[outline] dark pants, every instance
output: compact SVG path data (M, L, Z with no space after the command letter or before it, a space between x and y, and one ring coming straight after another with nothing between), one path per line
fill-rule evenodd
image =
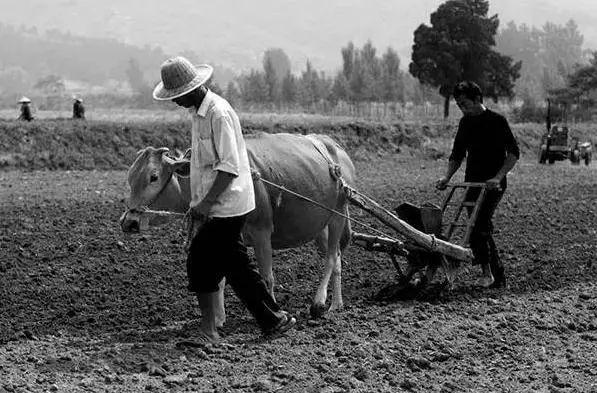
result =
M267 331L275 326L283 317L281 310L269 293L265 283L259 272L255 263L249 256L241 236L241 232L246 216L212 218L202 225L192 240L187 259L187 271L190 291L198 293L212 293L218 291L218 284L224 277L253 316L262 330Z
M502 278L504 269L493 237L493 225L492 221L493 215L504 193L504 190L499 191L495 190L488 190L484 201L479 210L476 222L472 230L470 238L470 245L474 256L473 265L489 265L496 280ZM467 201L475 201L480 191L479 189L470 189L467 195ZM470 214L472 214L472 208L468 208Z

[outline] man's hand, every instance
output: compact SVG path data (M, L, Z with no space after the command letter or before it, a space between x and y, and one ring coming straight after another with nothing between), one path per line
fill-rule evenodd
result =
M444 190L448 187L447 186L450 179L446 177L443 177L436 181L435 185L436 189L440 190Z
M204 198L197 206L192 207L188 210L187 214L189 214L193 219L201 221L207 221L210 212L212 207L215 202L213 201L209 201Z
M491 190L494 190L500 188L500 183L502 179L498 177L494 177L486 181L487 188Z

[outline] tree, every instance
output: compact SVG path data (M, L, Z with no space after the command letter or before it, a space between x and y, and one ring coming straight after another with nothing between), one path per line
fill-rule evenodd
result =
M444 117L449 116L449 102L453 86L461 80L473 80L496 101L499 96L512 96L513 91L508 89L519 76L520 62L513 64L511 59L494 51L495 40L494 39L499 23L497 15L487 16L489 5L487 0L449 0L439 6L430 16L431 27L423 24L415 30L412 58L409 68L410 73L423 83L439 88L440 95L444 97Z
M383 101L388 102L404 101L404 84L401 70L400 69L400 59L396 51L389 47L381 59L381 79L380 94Z
M240 81L240 85L241 95L243 102L252 103L261 103L266 102L267 96L267 85L266 85L263 73L259 72L255 70L251 70L251 72L247 75L242 77Z
M582 61L582 49L583 37L578 30L576 23L572 19L563 26L548 22L543 26L543 47L542 56L544 64L546 68L546 75L544 88L547 91L557 88L564 87L566 83L566 77L573 72L576 65Z
M363 100L368 102L381 100L381 69L380 60L377 56L376 49L372 44L370 40L368 40L360 51L361 69L363 84Z
M533 104L537 101L543 101L546 95L545 89L541 82L541 77L544 64L542 53L545 53L544 47L543 32L535 27L530 27L525 24L517 25L512 21L507 24L506 28L501 30L496 37L496 50L502 54L511 57L516 61L520 61L522 64L520 72L520 77L517 81L514 90L515 95L520 97L528 104Z
M344 72L338 72L334 80L331 90L331 96L334 102L340 100L349 101L350 97L350 88L349 83L345 76Z
M280 48L270 48L265 51L263 59L264 70L266 66L266 62L270 62L272 69L276 76L278 82L281 83L287 74L291 72L291 63L289 58L285 52Z
M296 102L297 94L297 82L295 76L289 72L288 72L282 82L281 91L281 100L286 104L291 104Z
M229 81L226 88L226 92L225 94L226 98L232 105L236 105L238 100L240 99L240 93L235 82L233 81Z
M306 65L306 69L302 72L301 77L298 82L298 93L299 99L302 105L308 106L316 102L320 98L319 91L319 76L316 70L314 70L309 60L307 60Z
M354 65L355 57L355 53L356 51L352 42L349 42L347 46L341 49L341 52L343 63L342 71L345 79L350 80L352 73Z
M144 79L142 71L137 60L133 58L129 59L128 66L125 72L130 86L133 92L140 94L145 94L149 87Z
M573 102L577 102L591 100L591 96L597 89L597 51L592 52L593 57L588 65L576 68L578 69L567 77L567 83L565 87L553 89L550 92L551 97L557 102L569 104Z
M263 66L264 70L264 80L266 87L266 102L279 102L279 86L278 77L274 67L273 62L270 57L265 57Z

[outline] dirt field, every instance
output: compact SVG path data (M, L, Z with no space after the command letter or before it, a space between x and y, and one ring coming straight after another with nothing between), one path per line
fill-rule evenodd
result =
M481 290L471 285L479 272L464 268L455 292L425 295L413 300L378 302L372 297L382 286L393 283L395 274L388 258L350 247L343 260L345 309L321 321L309 321L307 310L321 266L312 246L275 253L278 300L299 318L297 330L271 342L260 341L254 322L230 291L227 296L228 323L222 331L225 345L201 347L191 346L198 319L196 300L187 293L180 221L139 236L124 236L117 223L127 191L124 171L0 172L0 392L137 392L141 391L258 392L378 392L401 391L427 392L494 391L597 392L597 168L558 163L541 167L528 159L509 177L510 187L496 216L497 238L506 265L510 286L505 290ZM430 185L442 172L443 161L412 160L403 154L356 161L360 179L357 187L389 208L400 202L440 201L441 195ZM383 227L356 210L354 216Z

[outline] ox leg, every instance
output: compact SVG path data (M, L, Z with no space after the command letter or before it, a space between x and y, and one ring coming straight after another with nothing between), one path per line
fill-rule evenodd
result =
M254 233L254 250L260 272L266 284L268 291L275 301L274 292L274 288L275 282L272 265L273 265L272 257L271 236L271 230L261 230Z
M321 258L325 258L327 254L328 246L328 230L327 225L317 236L315 239L316 250Z
M345 223L345 218L333 218L328 225L328 235L327 250L325 262L324 272L311 307L311 316L315 318L321 317L326 311L327 290L330 279L333 279L333 296L330 311L338 310L343 307L343 303L341 287L341 264L340 239Z
M217 294L217 296L213 298L214 303L213 308L214 306L214 313L215 315L216 327L222 328L224 324L226 319L225 307L224 303L224 299L225 277L219 284L219 288Z

